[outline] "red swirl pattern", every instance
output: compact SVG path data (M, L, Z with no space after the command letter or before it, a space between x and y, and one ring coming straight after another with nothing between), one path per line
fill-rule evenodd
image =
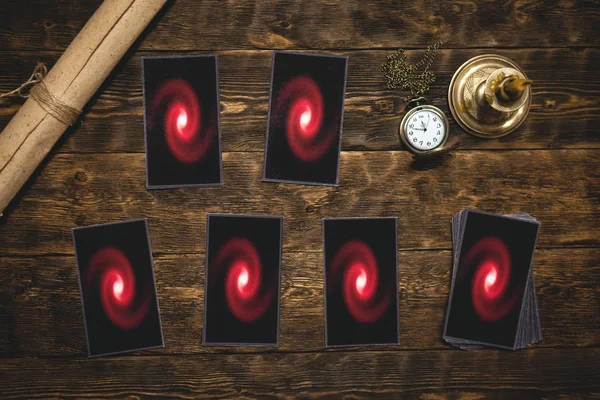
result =
M384 289L380 281L380 275L376 259L370 247L362 241L354 240L345 243L336 253L331 264L331 274L334 282L341 282L343 298L346 306L351 315L360 323L371 323L377 321L385 312L388 308L392 297L388 290Z
M163 128L167 144L172 154L181 162L187 164L196 162L203 157L209 148L216 133L214 127L203 124L201 107L198 97L190 84L182 79L172 79L165 82L158 90L154 96L152 104L153 115L164 115L163 122Z
M225 271L225 295L229 309L236 318L244 322L252 322L263 316L271 304L275 294L275 290L266 284L260 258L256 249L250 241L244 238L237 237L231 239L221 246L215 258L214 265L216 269Z
M319 87L313 79L305 76L301 76L292 79L285 84L280 91L276 103L277 110L286 116L285 130L287 142L294 155L303 161L314 161L320 158L328 151L336 136L336 132L324 126L324 103L323 96Z
M86 276L87 284L97 284L100 300L106 315L111 322L121 329L128 330L138 326L144 319L148 312L150 304L149 298L136 292L136 279L131 265L125 254L115 247L106 247L97 251L91 258Z
M511 294L510 290L511 270L510 254L506 245L503 241L495 237L485 237L476 243L467 253L463 261L464 266L470 270L474 269L472 288L472 299L474 310L483 321L494 322L505 316L513 307L517 299L516 294Z

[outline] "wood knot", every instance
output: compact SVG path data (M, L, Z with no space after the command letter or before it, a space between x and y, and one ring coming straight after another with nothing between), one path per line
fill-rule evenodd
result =
M400 290L400 298L401 300L405 300L408 299L408 291L405 287L401 287Z
M556 101L554 100L546 100L545 104L545 108L551 110L555 108L556 106Z
M516 19L517 23L522 24L526 23L528 20L529 19L527 14L526 13L521 11L517 11L516 14Z
M280 26L285 29L286 29L290 28L291 24L287 21L281 21Z
M17 286L13 287L13 293L16 295L21 295L25 293L25 287L21 286Z
M84 215L80 215L76 218L75 223L76 225L80 226L84 224L86 220L86 217Z
M306 208L306 212L310 213L313 212L314 212L315 208L313 205L308 205Z
M87 180L87 175L82 171L77 171L75 175L75 179L80 182L86 182Z
M374 109L383 114L388 114L395 113L395 105L393 100L389 99L383 99L379 100L376 100L374 104Z

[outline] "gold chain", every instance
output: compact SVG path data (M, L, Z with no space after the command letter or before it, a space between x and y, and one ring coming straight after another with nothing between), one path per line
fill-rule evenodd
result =
M436 81L435 75L430 69L438 49L442 46L442 42L438 42L433 45L427 47L425 54L419 62L413 65L408 64L406 55L403 49L399 49L396 53L387 56L387 62L381 65L381 71L384 72L387 79L387 85L389 89L394 89L399 86L405 91L410 93L403 99L407 103L412 99L420 97L429 89L429 85ZM417 74L417 70L425 65L423 72Z

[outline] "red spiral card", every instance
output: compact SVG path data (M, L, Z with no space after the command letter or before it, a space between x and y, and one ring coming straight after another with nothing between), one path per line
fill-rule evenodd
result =
M476 348L482 346L492 346L513 349L520 348L540 340L541 336L532 271L532 260L540 224L527 214L507 216L495 215L467 209L453 218L455 261L452 285L445 326L444 339L450 343L463 348Z
M145 220L135 220L126 222L93 226L73 229L73 233L88 346L89 357L163 346L162 331L146 222Z
M281 52L275 52L273 56L272 74L267 137L263 181L290 182L324 185L337 185L339 164L347 65L347 57Z
M324 238L326 330L326 343L327 347L358 345L391 344L399 343L397 267L397 218L350 218L348 219L327 219L323 220Z
M216 185L222 183L220 140L218 77L217 56L179 56L175 57L143 57L143 68L147 174L147 188L164 188L186 186L199 186Z
M209 214L207 218L206 294L204 334L204 343L215 345L277 345L279 326L279 298L283 221L282 217Z

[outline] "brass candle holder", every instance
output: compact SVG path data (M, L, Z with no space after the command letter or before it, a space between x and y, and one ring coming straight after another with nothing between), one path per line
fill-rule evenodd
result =
M510 59L499 55L489 54L475 57L464 63L455 73L450 84L448 94L449 107L453 116L460 126L470 133L483 138L498 138L509 134L515 130L522 124L530 110L531 102L531 82L522 69Z

